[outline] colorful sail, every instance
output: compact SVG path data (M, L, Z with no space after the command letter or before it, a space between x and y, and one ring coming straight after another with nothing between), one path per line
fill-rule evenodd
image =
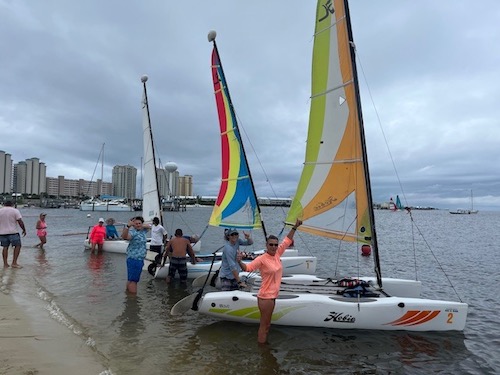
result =
M343 1L324 0L318 2L314 40L311 103L305 162L296 193L287 217L287 222L292 223L298 218L302 219L304 224L299 229L310 233L346 241L370 242L372 234L369 206L371 199L365 171L364 149L361 118L358 107L358 96L356 85L355 69L351 55L350 30L347 24L346 9Z
M209 224L214 226L231 227L246 229L261 228L261 217L258 209L257 202L243 148L242 141L237 122L230 98L227 84L215 43L212 55L212 75L214 87L214 91L220 126L222 167L222 174L220 190L210 219Z
M144 220L147 222L151 222L154 217L158 217L162 224L162 213L158 187L154 148L147 96L146 87L147 75L141 78L144 88L142 101L143 117L143 172L143 199L142 208Z

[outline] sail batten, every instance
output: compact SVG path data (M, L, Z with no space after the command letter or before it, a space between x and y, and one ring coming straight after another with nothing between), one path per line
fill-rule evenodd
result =
M333 92L337 90L342 89L354 83L354 81L352 80L350 80L338 86L327 90L325 91L311 96L310 99L314 99L318 97L320 97Z

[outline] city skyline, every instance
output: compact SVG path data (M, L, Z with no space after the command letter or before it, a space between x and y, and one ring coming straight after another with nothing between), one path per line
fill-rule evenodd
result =
M67 178L63 175L52 177L46 175L47 165L36 157L20 161L16 163L11 154L0 149L0 194L11 193L30 194L39 195L45 193L52 196L59 195L76 197L81 196L113 195L133 199L141 198L142 191L141 180L137 178L137 168L130 165L115 165L112 170L111 183L99 178L92 180ZM176 164L172 163L169 167L157 168L160 195L166 197L184 195L192 195L193 189L193 175L180 176ZM175 165L175 170L168 170L173 164ZM190 194L180 194L181 192Z

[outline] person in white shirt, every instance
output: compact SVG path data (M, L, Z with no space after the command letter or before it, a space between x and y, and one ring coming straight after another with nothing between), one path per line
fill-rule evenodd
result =
M11 245L14 249L12 264L11 263L12 268L23 268L17 262L21 248L21 240L17 226L21 227L23 237L26 236L26 229L19 210L13 207L13 202L9 200L4 202L4 207L0 209L0 243L3 248L3 258L4 268L11 267L8 263L8 250Z
M151 235L150 250L159 254L162 254L162 247L168 239L168 234L166 229L161 225L158 217L154 217L152 221L153 225L151 229Z

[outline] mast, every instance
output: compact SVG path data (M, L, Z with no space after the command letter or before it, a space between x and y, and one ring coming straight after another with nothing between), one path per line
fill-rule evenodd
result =
M350 19L350 15L348 5L348 1L344 0L344 5L346 17L348 36L349 37L351 62L353 73L354 86L357 100L357 111L359 120L361 143L363 159L364 174L366 183L369 219L372 227L372 237L371 241L374 254L374 266L378 285L382 288L382 279L378 246L376 231L375 220L369 171L366 145L362 113L361 103L355 57L355 46L353 41L353 37Z
M153 136L150 118L150 114L149 109L147 93L146 83L148 79L148 75L144 75L141 77L141 81L143 84L144 93L143 91L144 101L143 105L146 110L147 114L148 127L150 139L151 139L152 155L154 170L156 189L157 200L160 205L159 220L161 225L163 226L163 216L161 210L160 197L158 181L157 175L156 160ZM142 162L141 164L141 170L142 168ZM147 161L142 161L145 162Z
M104 149L105 143L103 143L102 150L101 167L101 180L99 192L99 194L102 198L102 190L103 180L104 162Z
M256 207L259 215L265 240L267 240L267 233L265 227L263 218L255 188L248 162L240 131L239 130L239 126L235 115L234 117L234 130L237 135L241 141L240 143L244 160L247 167L249 179L253 194L255 198L256 203ZM217 56L218 62L220 66L220 71L224 82L227 82L225 76L222 64L216 43L215 39L216 37L216 31L210 31L208 35L208 40L213 43L213 47ZM225 89L227 93L227 97L230 111L234 114L234 109L230 95L229 90L226 84Z
M471 198L471 212L475 211L474 210L473 201L473 193L472 188L470 192Z

